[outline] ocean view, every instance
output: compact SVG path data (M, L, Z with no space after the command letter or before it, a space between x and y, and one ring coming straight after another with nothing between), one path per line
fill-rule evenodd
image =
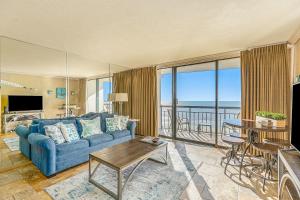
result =
M215 105L215 101L179 101L178 105L181 106L210 106L214 107ZM240 101L219 101L218 104L221 107L240 107L241 103Z
M200 121L204 121L209 122L213 125L215 124L215 101L179 101L177 105L177 117L182 118L189 119L191 123L191 129L195 130ZM235 118L240 114L240 109L241 101L219 101L218 117L219 121L218 125L221 127L224 119ZM161 123L162 127L166 127L169 128L171 120L170 121L170 116L172 108L171 109L171 104L161 104ZM189 106L194 106L192 107L187 107ZM198 107L193 107L195 106L200 106Z

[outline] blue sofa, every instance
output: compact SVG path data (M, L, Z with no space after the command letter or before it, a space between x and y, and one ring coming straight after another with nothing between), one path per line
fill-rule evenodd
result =
M88 161L89 157L89 153L100 150L104 148L130 140L135 137L135 132L136 122L128 121L127 130L116 131L112 132L106 132L106 126L105 119L108 117L112 117L112 115L107 113L93 113L76 118L46 119L34 120L29 128L20 125L17 127L16 132L20 137L20 150L25 156L32 160L33 164L40 169L41 172L46 176L50 176L76 165ZM76 142L66 143L56 145L53 140L46 136L44 126L47 125L51 125L59 122L66 123L74 123L80 136L82 132L82 128L79 119L88 119L100 116L101 124L101 130L105 133L93 135L87 138L82 138Z

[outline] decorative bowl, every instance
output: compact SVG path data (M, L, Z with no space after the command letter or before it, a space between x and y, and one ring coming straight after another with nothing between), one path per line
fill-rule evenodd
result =
M153 138L152 141L153 143L157 143L159 140L159 138L157 137Z

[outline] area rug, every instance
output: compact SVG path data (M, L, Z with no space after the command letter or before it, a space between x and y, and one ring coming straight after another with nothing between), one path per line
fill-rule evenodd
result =
M165 165L155 162L149 160L143 163L135 172L131 179L127 184L125 191L123 193L123 200L139 200L143 199L152 200L157 199L170 200L179 199L183 191L184 191L192 177L196 172L196 167L190 162L184 162L181 158L178 163L174 161L174 158L169 160L169 164ZM65 200L82 199L80 200L90 199L109 200L113 198L104 192L88 182L88 171L84 171L79 174L51 186L45 189L52 198L58 200ZM95 180L114 192L117 190L117 175L115 171L107 167L103 166L98 168L98 169L94 176ZM124 177L127 177L132 168L130 168L124 171Z
M11 138L4 138L3 141L8 147L10 150L11 151L18 151L19 149L19 137L13 137Z

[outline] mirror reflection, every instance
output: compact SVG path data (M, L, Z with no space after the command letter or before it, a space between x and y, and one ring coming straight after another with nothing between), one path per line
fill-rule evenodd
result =
M1 127L3 132L7 132L14 131L18 124L30 125L32 120L40 118L60 118L78 116L91 112L100 112L104 111L111 112L112 108L111 102L108 101L108 95L112 90L111 79L112 73L128 69L126 67L100 62L102 61L86 58L79 55L24 42L4 37L1 37L1 57L0 61L1 79Z
M65 114L65 110L60 109L61 105L65 104L66 98L65 99L66 75L65 53L64 52L48 48L11 39L7 38L1 38L1 103L2 123L2 130L5 132L13 131L17 125L21 123L26 125L31 123L32 119L43 118L56 118Z

